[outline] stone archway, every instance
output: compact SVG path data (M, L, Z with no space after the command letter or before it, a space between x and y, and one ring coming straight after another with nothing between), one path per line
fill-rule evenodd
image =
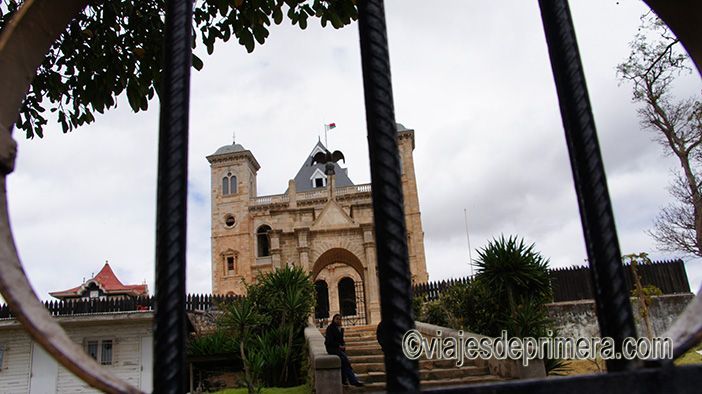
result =
M365 268L359 258L354 254L346 249L340 248L332 248L321 254L312 267L312 275L317 293L318 310L321 312L320 306L327 306L327 316L332 316L338 312L344 316L344 324L353 325L362 325L368 323L366 305L368 305L367 294L365 287ZM321 313L315 317L319 320L324 318ZM321 289L325 287L326 292Z

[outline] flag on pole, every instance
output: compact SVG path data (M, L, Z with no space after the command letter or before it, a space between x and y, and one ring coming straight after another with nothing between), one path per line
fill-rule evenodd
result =
M334 123L329 123L331 124L326 124L324 125L325 137L325 146L328 146L327 141L327 132L336 127L336 124Z

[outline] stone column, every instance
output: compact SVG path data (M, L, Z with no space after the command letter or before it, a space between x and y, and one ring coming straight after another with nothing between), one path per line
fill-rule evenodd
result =
M288 184L289 209L290 208L295 208L297 207L296 200L296 193L297 195L295 181L291 179Z
M381 319L380 310L380 301L377 272L377 262L375 245L375 241L372 224L362 225L363 237L363 244L366 262L365 282L366 300L366 312L368 319L368 324L375 324L379 323Z
M327 184L329 192L329 199L334 201L335 197L335 177L334 173L330 173L332 174L327 174L328 180Z
M270 247L271 259L272 267L276 269L282 268L281 261L281 255L280 238L282 231L280 230L272 230L270 233Z
M308 239L309 229L305 228L301 229L296 229L297 239L297 250L299 254L299 260L301 268L306 272L311 272L312 268L310 265L309 256L310 248L309 250Z

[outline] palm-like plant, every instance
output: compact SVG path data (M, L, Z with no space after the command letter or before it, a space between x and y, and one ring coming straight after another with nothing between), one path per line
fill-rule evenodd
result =
M257 341L259 354L265 354L267 372L264 376L264 380L269 384L276 382L283 385L287 385L296 383L298 369L304 342L296 339L302 338L304 329L315 304L315 293L314 286L308 274L298 267L285 267L257 277L257 283L248 287L248 297L262 313L270 317L269 323L260 330L260 337L266 339ZM271 358L279 355L281 359L274 363ZM279 334L272 336L267 334L274 331ZM264 345L269 349L261 349Z
M225 327L229 329L233 334L235 338L238 338L240 355L244 368L246 384L249 394L252 394L256 392L254 385L255 367L251 360L247 356L246 343L251 341L251 329L266 323L268 319L257 311L254 304L250 298L242 298L233 303L228 305L227 309L220 322Z
M499 239L495 239L479 251L475 264L477 268L477 278L486 286L491 289L493 294L499 299L506 300L510 316L514 316L518 305L531 298L544 302L549 301L552 295L548 270L548 260L543 257L534 249L534 244L526 245L523 240L513 236L506 238L501 235Z

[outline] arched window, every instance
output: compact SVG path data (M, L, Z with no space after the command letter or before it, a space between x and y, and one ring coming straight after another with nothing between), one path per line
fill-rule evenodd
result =
M270 233L271 229L268 225L263 225L258 228L256 233L257 237L257 245L258 257L265 257L270 256Z
M233 175L230 171L227 175L222 178L222 195L229 195L237 193L237 177Z
M340 312L341 316L353 316L357 314L356 305L355 283L353 279L348 277L345 277L340 280L338 285L338 289Z
M329 300L327 283L323 280L319 280L315 282L316 299L315 316L316 319L329 318Z
M230 185L229 190L230 190L230 194L236 194L237 192L237 177L235 176L231 176L229 180L230 181Z
M229 191L229 177L225 176L222 180L222 195L226 195L230 194Z

